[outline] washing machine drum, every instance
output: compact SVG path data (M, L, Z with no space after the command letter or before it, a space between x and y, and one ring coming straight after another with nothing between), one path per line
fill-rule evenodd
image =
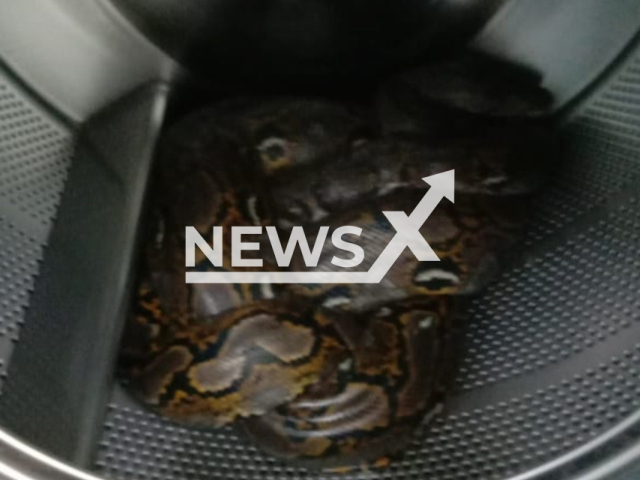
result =
M473 479L637 478L640 473L640 67L640 3L636 0L372 1L156 1L7 0L0 9L0 475L14 479L110 478L143 480L372 478L464 480ZM241 88L292 93L340 90L341 94L358 96L356 86L374 82L389 71L444 54L462 43L536 71L556 99L555 112L562 148L548 184L536 196L526 235L518 248L519 258L480 296L470 301L458 323L461 333L458 367L445 411L420 432L402 459L381 471L324 474L287 465L259 452L231 429L203 430L175 425L133 402L114 378L114 366L136 274L136 240L145 223L144 204L155 144L164 123L202 101ZM182 81L166 83L177 71Z

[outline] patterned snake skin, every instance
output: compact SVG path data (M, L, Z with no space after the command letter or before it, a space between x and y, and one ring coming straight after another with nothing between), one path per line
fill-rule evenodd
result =
M124 382L137 399L173 421L201 427L215 427L235 423L262 449L278 457L310 467L327 468L386 464L384 456L399 452L411 439L416 426L439 410L453 367L453 333L456 297L478 293L499 272L519 238L525 220L529 195L542 183L553 139L544 116L551 100L535 78L482 57L467 55L455 61L405 72L382 83L374 110L321 99L287 98L246 98L225 101L197 112L174 124L159 146L156 179L151 202L151 232L145 244L135 308L123 337L120 370ZM314 246L321 225L333 230L346 224L362 228L362 235L348 239L364 248L366 261L352 270L367 271L396 232L381 212L413 210L428 188L421 177L456 169L456 203L442 202L419 231L442 261L420 263L407 248L379 285L186 285L186 271L243 270L231 267L231 226L275 226L284 245L293 226L303 226L309 245ZM200 253L195 267L185 268L185 226L194 226L205 239L211 239L212 226L223 226L224 264L216 268ZM297 249L288 268L292 271L337 271L330 258L346 254L327 241L315 266L306 267ZM263 270L278 270L266 234L256 237L262 252L246 251L243 258L264 258Z

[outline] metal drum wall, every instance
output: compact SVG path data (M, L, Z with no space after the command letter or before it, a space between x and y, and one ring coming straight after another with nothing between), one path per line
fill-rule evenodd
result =
M443 416L420 435L404 459L385 471L337 475L313 473L290 467L265 457L230 430L204 431L174 426L134 404L113 380L113 366L130 290L137 234L142 218L144 195L155 143L165 117L169 86L147 81L158 76L145 72L120 101L105 97L85 108L57 106L54 93L36 88L37 68L14 68L20 56L15 50L0 71L0 368L1 375L0 418L3 428L45 452L107 478L151 480L364 478L445 479L567 478L588 471L593 479L639 457L633 449L640 441L640 195L640 50L633 27L640 19L624 15L626 0L601 18L620 19L621 37L614 39L601 27L598 54L583 62L576 58L572 74L562 74L570 51L534 40L525 27L511 33L513 42L504 42L508 25L532 9L549 8L550 2L520 0L502 14L503 28L484 30L474 45L509 58L526 55L558 95L563 150L551 183L539 196L519 262L497 279L485 294L471 302L461 322L462 348L454 392ZM555 28L570 30L571 8L593 8L591 19L605 3L567 1ZM65 120L53 106L78 122ZM24 472L40 472L31 463ZM0 468L7 450L0 448Z

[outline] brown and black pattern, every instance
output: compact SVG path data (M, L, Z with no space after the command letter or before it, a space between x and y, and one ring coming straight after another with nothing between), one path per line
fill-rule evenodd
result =
M382 467L411 440L413 431L438 411L452 368L453 303L458 295L478 294L495 275L519 239L531 193L543 182L553 138L543 121L550 103L549 95L533 80L514 70L497 68L489 75L487 70L497 64L473 55L445 65L414 70L391 79L381 87L375 108L358 108L327 100L289 97L232 99L201 110L170 127L160 144L151 201L152 223L143 251L143 266L132 314L123 339L120 365L122 377L135 397L162 416L187 425L212 428L236 422L260 448L280 458L319 468ZM349 239L363 247L366 260L353 270L368 270L395 233L382 211L412 211L429 188L421 178L456 169L456 202L443 201L419 231L440 258L440 262L421 262L407 249L379 285L185 285L186 271L231 270L231 226L275 226L284 242L292 226L304 226L311 245L318 227L359 226L363 236ZM215 268L197 248L196 267L185 267L184 227L192 226L209 241L215 226L223 227L223 265ZM331 259L348 255L327 242L315 271L334 271ZM263 270L277 269L265 235L255 240L264 248L244 255L264 259ZM297 251L289 270L307 270Z
M356 210L362 203L410 189L426 192L429 188L422 178L451 170L456 170L456 193L499 197L531 194L544 182L549 148L555 140L547 126L509 131L504 129L482 135L467 135L448 142L410 138L390 137L364 142L355 148L349 158L281 175L270 183L273 210L277 225L285 229L314 222L321 222L337 213Z
M440 258L440 262L419 262L411 250L407 249L403 252L382 281L378 284L332 285L292 285L286 289L299 295L314 297L333 309L358 313L369 310L383 303L421 295L469 295L479 293L509 259L509 253L522 234L527 212L527 198L515 196L504 197L467 195L457 195L455 205L444 200L418 231ZM345 224L363 229L360 236L349 235L349 241L362 247L365 252L365 261L353 270L368 271L391 240L397 233L382 213L386 211L401 211L410 214L425 193L415 190L406 190L360 205L358 209L326 218L322 223L331 227L328 237L334 229ZM330 272L341 270L331 263L333 256L344 257L350 255L339 250L331 243L326 243L316 267L305 267L301 255L294 258L293 270ZM316 242L311 234L310 243Z
M267 452L308 466L331 468L367 464L401 449L412 440L412 432L427 412L437 408L445 388L445 373L451 361L452 342L449 300L445 297L420 297L385 305L358 318L365 324L353 353L325 382L313 386L293 401L261 417L249 419L243 422L244 431Z
M183 120L174 130L175 136L182 145L193 146L206 154L204 139L213 134L235 144L238 151L253 169L268 177L284 170L317 163L348 154L353 145L373 135L374 129L367 120L367 109L353 105L348 105L325 99L280 96L282 97L250 97L225 100L195 113ZM186 139L198 136L198 143ZM173 146L178 142L170 141Z
M174 331L171 340L157 345L154 339L152 359L130 373L130 381L134 395L166 417L191 425L215 427L254 415L262 415L303 393L305 389L336 369L336 365L349 356L346 347L333 326L314 319L314 309L307 304L293 301L289 302L262 301L238 308L217 317L214 322L196 324Z

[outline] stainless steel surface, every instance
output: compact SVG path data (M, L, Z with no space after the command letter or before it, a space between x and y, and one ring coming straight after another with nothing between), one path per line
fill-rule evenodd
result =
M68 171L62 172L65 189L57 209L54 227L40 239L46 246L27 310L21 320L19 339L7 356L8 364L0 402L0 419L4 427L53 454L81 466L90 464L110 388L118 343L125 314L128 308L128 295L134 261L135 244L154 146L163 120L167 87L150 85L134 92L86 122L74 138L74 156ZM20 286L18 276L3 278L0 284L11 290ZM24 177L31 181L38 172L28 171ZM28 269L31 265L18 263L17 268ZM52 176L46 179L56 186L56 177ZM10 237L4 241L18 240Z
M180 72L174 62L151 43L123 18L108 0L3 0L0 4L0 59L11 67L17 74L61 113L76 122L84 121L92 114L137 87L152 80L173 78Z
M39 265L62 193L73 150L73 133L69 126L43 108L42 104L25 94L19 82L0 69L0 388L4 383L10 356L16 345L24 319L24 310L29 304L29 297L39 270Z
M511 61L523 64L543 74L543 84L556 95L556 106L559 108L574 99L612 64L638 32L640 21L640 3L636 0L511 0L496 14L474 41L475 47Z
M473 36L505 0L404 0L397 2L382 0L342 0L264 0L260 2L248 0L162 0L151 2L143 0L112 0L117 7L154 41L193 71L208 77L222 88L233 89L240 86L255 90L314 90L321 91L348 87L363 88L373 77L461 45Z
M421 435L404 460L383 471L336 476L306 472L268 459L230 430L202 431L175 426L138 407L111 378L116 343L125 314L134 246L153 145L163 118L165 90L147 89L105 108L83 127L82 142L74 126L59 120L33 94L38 91L67 116L81 119L130 88L158 76L157 63L142 51L129 45L147 42L133 30L119 38L130 27L105 4L70 0L52 0L39 11L23 11L21 5L37 6L38 0L5 1L0 11L24 20L32 40L20 40L19 24L0 17L0 56L30 85L28 89L0 70L0 247L0 364L4 371L0 421L37 450L0 429L0 477L15 480L68 479L95 480L99 478L53 459L50 454L92 469L103 477L146 480L275 479L354 479L370 478L419 479L632 479L640 472L640 193L640 46L634 39L640 26L637 1L569 0L510 0L474 44L538 68L563 105L585 90L591 80L599 77L561 125L564 146L554 179L539 197L520 263L504 274L482 297L472 302L461 322L463 351L453 393L445 415ZM72 49L86 50L95 29L98 45L103 45L102 28L115 33L114 54L85 60ZM40 43L78 31L52 33L72 17L88 29L76 41L40 47ZM51 16L52 30L36 38L43 12ZM93 73L77 80L84 64ZM138 71L135 58L144 59ZM26 54L22 49L43 49Z

